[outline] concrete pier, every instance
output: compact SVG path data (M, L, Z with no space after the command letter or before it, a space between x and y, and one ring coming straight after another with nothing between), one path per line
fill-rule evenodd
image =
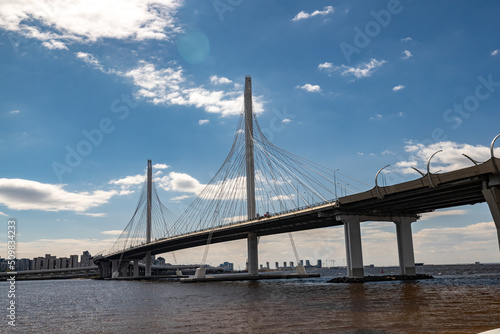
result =
M351 277L356 277L356 278L364 276L364 271L362 253L361 235L360 230L360 220L359 216L343 216L341 219L344 223L345 242L346 248L346 257L348 276Z
M412 276L416 274L413 246L411 224L417 219L410 217L399 217L393 222L396 224L398 251L400 267L401 271L401 275L408 275Z
M253 276L258 275L258 239L256 234L254 233L248 233L247 245L248 251L248 267L247 269L249 274Z
M346 257L347 273L349 278L360 278L364 277L364 272L360 223L370 221L377 221L394 222L396 226L399 259L400 265L401 275L407 275L412 276L416 274L412 236L411 223L415 222L419 218L415 215L401 216L372 216L350 215L340 215L336 216L336 221L341 221L344 225L346 252Z

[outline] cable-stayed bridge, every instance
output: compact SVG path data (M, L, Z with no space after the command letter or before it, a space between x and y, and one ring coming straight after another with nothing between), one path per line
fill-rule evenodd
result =
M124 274L132 262L134 275L139 276L138 261L145 259L145 276L151 276L151 256L183 249L241 239L247 239L248 264L248 276L258 276L258 237L269 235L340 225L344 225L347 269L349 277L360 277L364 276L360 223L364 221L393 221L396 225L401 274L412 276L415 272L411 224L419 219L419 214L438 209L483 202L487 202L500 235L500 160L494 157L494 144L499 135L491 142L491 159L483 163L471 159L471 167L440 174L430 172L431 155L427 165L427 173L420 172L422 178L386 187L378 186L377 178L382 169L377 174L374 188L367 190L370 186L347 176L336 170L329 169L279 148L268 141L260 129L252 107L251 78L245 77L244 109L232 147L224 163L210 182L178 219L160 201L154 186L151 161L148 161L148 172L138 205L126 229L111 248L93 259L100 268L101 277L116 277ZM298 274L305 274L304 268L297 265ZM196 277L203 278L204 272L201 267ZM290 233L290 238L299 264L298 256ZM204 255L204 263L208 246Z

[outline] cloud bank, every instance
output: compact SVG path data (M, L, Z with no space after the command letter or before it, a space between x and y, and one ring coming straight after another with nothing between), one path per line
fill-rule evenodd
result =
M98 190L91 192L70 192L64 189L64 185L47 184L29 180L19 179L10 179L2 178L0 181L0 203L13 210L24 210L61 211L73 211L79 213L83 213L89 209L100 206L107 203L114 196L118 194L115 190L106 191Z
M176 33L180 31L176 21L175 16L183 1L179 0L109 0L105 1L91 0L58 1L44 0L5 0L0 3L0 27L8 31L19 34L25 37L41 41L43 46L49 49L67 49L67 45L73 43L91 43L107 38L112 39L141 41L150 39L161 40L168 40Z

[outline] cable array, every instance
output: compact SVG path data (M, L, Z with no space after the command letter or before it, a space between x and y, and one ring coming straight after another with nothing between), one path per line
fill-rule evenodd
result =
M369 185L329 168L325 167L275 146L266 138L259 126L256 117L253 116L253 134L251 138L253 145L255 185L256 217L247 217L246 158L245 127L243 114L241 114L231 150L220 168L213 178L178 219L161 203L153 182L152 197L152 241L233 224L250 220L258 219L299 210L323 204L335 202L339 197L365 190ZM104 253L108 254L117 253L146 243L147 205L147 183L145 179L137 207L130 221L118 239L110 249Z
M110 254L118 252L141 245L146 243L147 208L147 183L145 178L138 204L132 217L124 230L110 249L104 253ZM151 241L153 241L171 236L171 229L178 217L162 204L160 200L154 182L153 184L152 191L151 214Z
M265 137L258 124L257 119L253 115L253 136L255 180L256 217L247 217L245 130L244 117L242 113L239 120L232 147L224 163L209 183L179 218L174 225L172 230L175 235L179 235L204 230L235 223L302 209L334 201L340 196L357 192L370 186L362 182L349 177L336 170L325 167L275 146Z

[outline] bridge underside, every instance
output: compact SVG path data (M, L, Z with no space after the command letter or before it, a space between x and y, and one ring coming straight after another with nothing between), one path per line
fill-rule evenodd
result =
M307 214L298 214L293 217L288 217L284 220L280 220L278 216L230 226L221 227L211 231L203 231L158 241L148 245L146 245L106 257L108 259L131 259L144 257L149 250L154 255L189 248L206 245L208 238L210 232L212 233L210 244L218 243L242 239L247 239L249 231L255 233L259 236L264 236L311 229L342 225L343 223L336 220L335 216L326 215L321 218L317 212L311 212Z
M425 187L421 179L408 182L407 186L409 190L404 191L391 192L395 186L381 188L381 199L375 195L365 199L366 193L354 195L339 199L340 206L344 212L352 212L358 214L367 214L371 215L375 214L386 215L415 214L419 214L436 210L441 209L465 205L471 205L486 201L482 192L484 183L489 181L487 176L476 176L470 178L446 184L442 184L437 188L433 188ZM375 190L370 190L369 195L377 191ZM418 185L418 189L412 189L414 185Z

